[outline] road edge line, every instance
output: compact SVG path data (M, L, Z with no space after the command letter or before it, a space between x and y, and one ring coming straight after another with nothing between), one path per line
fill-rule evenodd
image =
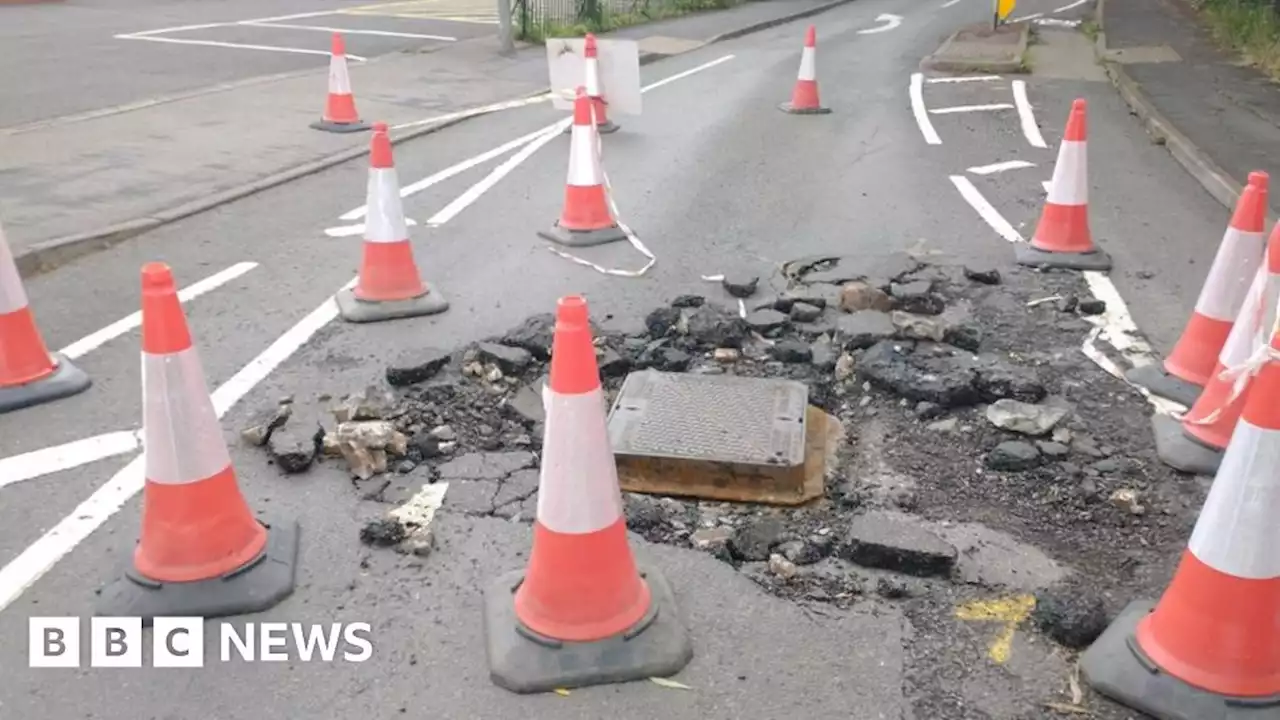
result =
M232 202L322 171L364 155L367 151L365 143L355 147L295 166L203 198L96 230L42 241L16 253L15 259L20 278L27 279L49 272L80 258L103 251L176 221L200 214ZM647 65L662 59L679 56L717 43L745 36L796 20L816 15L850 3L856 0L833 0L822 5L753 24L715 36L697 47L679 53L667 54L643 53L640 58L640 65ZM393 146L433 133L489 113L476 113L417 128L391 138ZM515 99L527 99L551 92L550 86Z

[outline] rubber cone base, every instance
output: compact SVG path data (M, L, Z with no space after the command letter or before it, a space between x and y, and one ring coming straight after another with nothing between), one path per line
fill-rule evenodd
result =
M335 299L341 317L349 323L369 323L434 315L442 313L449 309L449 303L437 290L431 290L418 297L405 300L393 301L368 302L356 298L352 289L347 289L336 294Z
M1024 266L1069 269L1091 271L1105 271L1111 269L1112 261L1108 254L1099 250L1084 253L1050 252L1037 249L1029 244L1020 244L1015 247L1015 256L1017 263Z
M542 637L522 626L515 614L514 595L525 574L523 570L505 574L487 589L485 596L485 617L488 658L492 681L500 687L516 693L526 694L663 677L676 674L692 660L693 650L689 636L679 619L672 589L662 573L641 564L640 573L649 586L652 602L650 613L626 634L594 642L563 642Z
M1174 677L1159 670L1141 650L1135 639L1135 630L1140 621L1154 609L1156 603L1140 599L1128 605L1108 628L1081 657L1081 667L1087 682L1100 693L1130 708L1144 712L1160 720L1259 720L1275 718L1280 714L1280 696L1265 698L1235 698L1218 695L1197 689Z
M61 355L54 354L53 358L56 365L55 371L42 379L19 386L0 388L0 414L54 401L78 394L86 390L93 384L89 376Z
M1168 465L1180 471L1213 477L1218 471L1224 452L1210 447L1189 436L1183 429L1181 422L1170 416L1162 413L1154 413L1151 421L1158 457Z
M337 123L321 119L310 124L309 127L319 130L336 133L351 133L364 131L370 129L371 125L362 121L358 121L354 123Z
M140 576L132 567L132 560L124 576L102 590L96 609L98 616L142 617L144 626L150 625L156 616L173 616L226 617L260 612L273 607L290 595L295 588L300 529L296 521L277 519L273 522L262 521L268 532L267 543L262 553L245 567L223 577L193 582L171 583L157 581Z
M1146 389L1153 394L1179 403L1188 408L1192 407L1203 390L1201 386L1188 382L1169 373L1159 364L1154 363L1134 368L1125 374L1127 380Z
M615 123L611 120L609 120L604 123L596 126L596 131L600 134L611 134L621 129L620 126ZM572 133L573 124L571 124L565 128L562 134L568 135Z
M537 232L538 236L564 246L571 247L586 247L602 245L627 239L627 235L619 226L615 226L598 230L584 231L576 231L563 228L557 222L551 229Z
M789 114L806 115L813 115L828 114L833 111L829 108L825 107L809 108L796 108L790 102L786 102L779 105L779 109Z

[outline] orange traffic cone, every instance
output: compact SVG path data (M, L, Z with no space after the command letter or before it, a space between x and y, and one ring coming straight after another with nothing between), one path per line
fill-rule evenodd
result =
M338 133L347 133L368 130L370 126L360 120L355 104L345 53L345 45L342 34L335 32L332 36L327 100L325 110L321 120L310 124L311 128Z
M342 318L352 323L365 323L438 314L448 310L449 303L422 280L416 263L403 212L399 184L386 124L374 123L371 141L369 177L367 187L367 208L362 263L355 288L340 291L335 297Z
M687 631L680 625L671 588L663 576L653 568L638 568L629 545L615 463L607 432L605 402L584 298L572 296L559 300L547 396L547 415L533 545L527 569L504 576L486 593L487 646L492 678L500 687L523 693L628 681L677 673L693 658Z
M574 119L571 129L569 166L564 203L560 219L549 230L537 232L539 236L565 246L578 247L601 245L626 239L627 235L616 222L610 209L607 189L599 155L600 143L593 114L593 105L584 88L578 87L574 107Z
M2 227L0 227L0 414L50 402L81 393L92 385L91 379L63 356L51 356L36 325L23 284Z
M1264 172L1253 172L1239 199L1187 326L1177 344L1161 366L1150 364L1130 371L1128 379L1158 395L1169 398L1189 407L1194 404L1209 379L1247 294L1248 281L1256 275L1261 264L1264 247L1264 228L1268 195L1269 176Z
M1280 300L1280 224L1271 234L1267 252L1267 265L1256 272L1254 281L1233 325L1208 383L1194 405L1179 421L1161 413L1154 414L1152 420L1159 457L1172 467L1187 472L1207 475L1216 472L1241 415L1248 386L1257 370L1249 361L1268 343L1269 331L1277 316L1277 304Z
M780 106L783 111L794 114L823 114L830 113L831 109L821 106L816 70L816 27L811 25L807 28L798 75L791 101Z
M1111 258L1094 246L1089 224L1088 202L1086 102L1077 98L1073 104L1055 166L1046 202L1033 239L1029 244L1019 243L1015 250L1017 263L1028 266L1103 271L1111 268Z
M1280 334L1272 333L1256 359L1261 368L1248 393L1242 418L1229 445L1174 578L1157 605L1147 601L1132 602L1084 655L1081 663L1087 680L1100 692L1132 708L1165 720L1269 718L1280 716L1280 555L1276 550L1280 543L1280 480L1274 461L1280 454Z
M584 45L584 82L586 94L591 101L595 119L597 134L609 134L617 131L621 128L607 117L607 102L604 98L599 67L598 50L598 42L594 33L589 33L585 36ZM571 134L573 130L573 125L565 129L565 134Z
M208 393L204 373L181 306L170 269L162 263L150 263L142 268L142 331L145 481L140 539L126 574L102 592L100 615L142 616L145 623L157 616L193 616L216 617L257 612L276 605L293 591L298 547L298 527L294 521L266 524L257 520L241 494L215 409Z

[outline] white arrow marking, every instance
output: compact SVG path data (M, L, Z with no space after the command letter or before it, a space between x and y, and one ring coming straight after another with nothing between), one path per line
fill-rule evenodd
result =
M903 17L894 14L882 13L876 19L876 21L885 24L877 27L860 30L857 34L871 34L885 32L891 30L900 26L903 21Z
M330 237L347 237L361 235L365 231L366 225L362 223L351 225L326 228L323 232ZM406 226L415 226L418 224L413 219L405 217Z

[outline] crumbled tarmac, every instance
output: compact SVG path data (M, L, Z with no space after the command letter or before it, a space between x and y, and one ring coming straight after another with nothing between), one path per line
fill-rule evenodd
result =
M1144 432L1150 411L1143 398L1093 364L1080 350L1093 314L1106 312L1075 273L928 264L897 254L879 258L812 258L783 265L780 279L726 278L711 296L683 295L647 314L640 335L596 329L596 345L606 395L611 402L627 373L642 369L794 379L810 387L810 402L843 421L847 439L826 479L826 499L796 509L624 494L628 528L646 540L706 552L739 570L766 591L812 608L823 603L844 607L868 600L900 603L913 624L908 683L917 718L1046 718L1044 702L1069 703L1065 663L1133 596L1159 597L1184 546L1208 485L1163 466ZM396 358L385 372L394 394L371 388L340 400L322 442L325 457L344 456L365 499L401 504L427 483L449 482L442 512L531 522L536 511L539 457L544 419L542 399L554 329L552 314L533 315L507 333L455 350L427 348ZM1013 657L1038 652L1039 663L996 665L983 654L992 634L954 618L961 602L1031 592L1039 601L1033 619L1022 623ZM384 520L373 520L360 534L369 545L394 545ZM1092 717L1115 720L1135 715L1087 696ZM278 411L246 431L246 442L257 442ZM353 427L384 435L380 443L352 439ZM972 687L1001 687L1001 693L978 693ZM1015 711L1003 705L1011 695L1022 703Z

